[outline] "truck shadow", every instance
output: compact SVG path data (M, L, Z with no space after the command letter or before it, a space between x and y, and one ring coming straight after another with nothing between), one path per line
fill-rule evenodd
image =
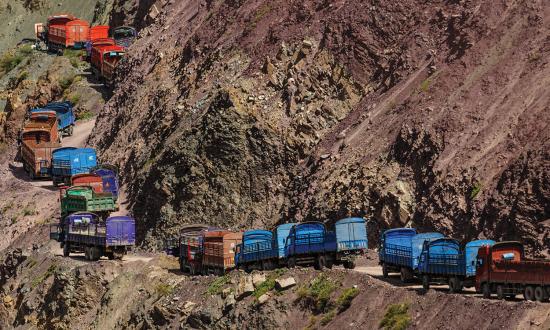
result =
M57 191L58 189L51 184L51 179L45 178L41 178L33 180L29 177L28 172L27 174L21 165L21 167L15 166L10 163L9 165L9 169L13 176L14 177L25 182L30 183L33 187L40 188L51 191ZM33 183L44 183L42 184L31 184Z

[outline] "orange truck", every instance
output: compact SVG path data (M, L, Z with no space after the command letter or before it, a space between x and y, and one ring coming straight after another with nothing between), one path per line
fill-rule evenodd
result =
M97 193L102 193L103 191L103 181L102 177L96 174L92 174L86 173L85 174L81 174L73 175L71 178L71 186L88 186L92 187L93 191Z
M91 61L92 71L98 80L103 79L108 82L112 81L114 73L116 66L123 56L125 52L123 47L115 45L108 45L100 44L92 47L91 56Z
M217 231L204 232L202 271L202 274L214 273L215 274L223 274L235 267L235 252L237 245L242 243L242 232L235 232L221 230Z
M46 111L48 112L35 113L31 114L30 120L25 125L21 134L21 156L24 168L31 178L31 179L51 176L49 171L51 164L52 154L53 150L61 147L59 134L57 124L57 119L55 111Z
M39 23L35 24L35 29L38 39L43 40L46 44L49 51L61 53L65 48L84 49L86 43L90 37L90 24L86 21L78 19L74 16L69 14L61 14L48 17L45 27L43 23Z

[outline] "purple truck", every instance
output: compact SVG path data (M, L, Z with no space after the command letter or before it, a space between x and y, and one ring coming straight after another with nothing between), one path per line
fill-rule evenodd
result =
M125 254L135 245L135 219L125 216L112 216L107 218L104 222L100 221L99 216L93 213L85 212L76 212L64 218L63 222L59 225L54 225L50 231L50 237L61 243L63 250L63 254L66 258L71 253L84 253L86 260L97 261L104 255L110 259L122 259Z

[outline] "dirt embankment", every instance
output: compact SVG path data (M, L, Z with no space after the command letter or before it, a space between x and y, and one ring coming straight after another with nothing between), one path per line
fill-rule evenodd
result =
M461 239L484 237L525 240L532 254L546 254L549 212L548 103L549 4L545 2L468 1L421 4L414 1L307 1L299 3L279 0L266 3L261 1L233 2L206 1L186 3L157 1L148 14L151 24L143 28L120 71L117 91L100 115L90 142L122 168L132 208L139 221L139 240L175 233L179 224L201 222L227 227L269 226L283 221L331 220L350 215L365 217L369 222L371 241L375 243L379 229L408 224L427 230L438 230ZM141 12L137 5L127 12Z
M140 329L147 328L170 329L180 328L207 329L354 328L377 328L393 304L404 304L406 310L398 316L413 329L469 329L473 327L484 328L543 329L549 326L548 311L544 304L519 301L504 302L485 300L474 294L459 295L447 293L438 289L425 293L416 287L398 287L391 278L390 283L353 271L337 269L321 273L310 269L283 270L247 275L241 272L234 272L224 277L204 276L188 277L176 271L177 261L170 257L161 256L141 257L132 256L121 262L104 260L89 263L79 256L64 258L55 253L58 249L51 244L33 251L31 256L14 251L0 265L1 302L0 307L0 326L11 328L85 329L90 328L103 329L110 328ZM280 290L273 280L294 278L296 285Z

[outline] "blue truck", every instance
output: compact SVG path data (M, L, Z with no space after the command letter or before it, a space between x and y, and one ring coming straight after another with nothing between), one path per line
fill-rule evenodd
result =
M63 254L66 258L72 253L84 253L86 260L94 261L99 260L103 255L111 259L122 259L125 254L135 245L135 222L133 218L125 216L112 216L107 218L104 222L100 220L99 216L93 213L83 212L78 212L65 217L60 224L52 226L50 230L50 238L54 239L61 243L63 250Z
M59 135L72 136L74 126L76 121L76 117L74 112L72 103L68 101L63 102L52 102L41 108L32 109L30 113L38 113L42 112L55 111L58 125L58 130L61 134Z
M119 191L119 186L118 171L116 167L112 165L104 164L100 164L91 170L91 173L98 175L101 177L103 185L103 192L108 192L112 194L115 201L118 199Z
M390 272L396 272L400 273L402 282L407 282L413 279L418 267L418 259L421 253L424 242L433 240L444 237L439 233L425 233L417 234L416 230L412 228L398 228L386 230L382 233L379 248L379 262L382 267L384 277L388 277Z
M249 272L253 269L269 270L281 266L286 265L285 258L285 243L291 229L296 223L288 223L277 226L274 231L260 230L244 231L242 243L237 246L235 260L237 267Z
M458 241L451 238L439 238L439 239L424 242L418 265L418 273L422 280L423 289L428 290L431 284L447 284L451 293L462 291L463 287L471 287L475 285L476 266L477 254L479 247L486 245L491 246L496 243L491 240L478 240L470 242L462 249Z
M293 226L290 231L285 246L285 256L287 260L287 264L290 269L298 264L313 264L316 269L321 270L325 267L331 268L334 265L342 264L345 268L352 269L355 267L355 260L356 256L364 253L368 246L368 241L365 221L361 218L347 218L336 222L334 226L334 231L328 231L323 223L317 222L312 222L300 223Z
M60 148L53 151L52 156L51 174L54 185L58 185L62 183L66 185L70 185L71 176L78 174L89 173L91 169L97 166L97 157L95 149L91 148L85 148L63 147L65 148Z

